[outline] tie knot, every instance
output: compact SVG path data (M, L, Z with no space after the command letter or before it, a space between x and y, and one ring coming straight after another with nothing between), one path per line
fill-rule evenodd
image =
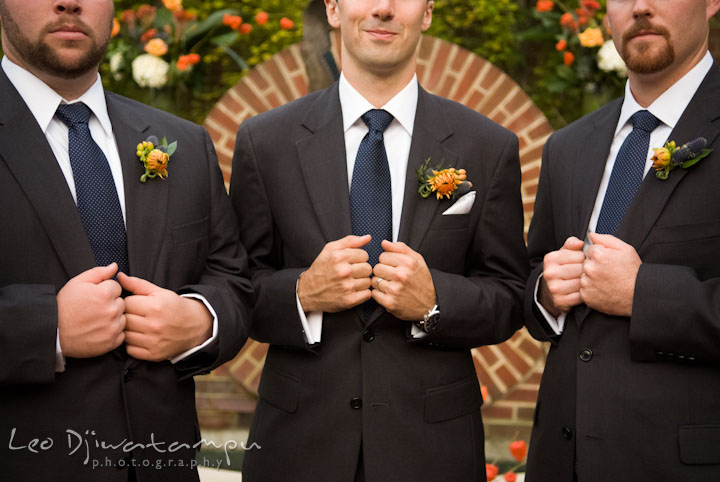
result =
M387 111L380 109L372 109L363 114L361 118L371 131L382 133L384 132L393 120L393 116Z
M76 103L72 104L63 104L59 106L56 112L56 116L69 127L79 124L87 124L89 120L91 112L89 108L83 103Z
M654 116L653 114L646 110L642 110L635 113L631 118L633 125L633 129L640 129L646 132L650 133L659 125L661 121Z

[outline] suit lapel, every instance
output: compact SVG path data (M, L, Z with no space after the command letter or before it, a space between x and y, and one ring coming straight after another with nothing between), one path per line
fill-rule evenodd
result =
M440 105L423 89L419 87L418 103L407 167L404 192L403 206L398 237L398 240L404 242L417 252L436 212L441 204L434 196L424 199L418 193L419 183L416 172L425 160L430 158L430 167L438 165L442 162L444 168L450 167L463 168L457 164L458 160L457 155L442 145L443 141L450 137L453 133L449 128Z
M677 168L672 171L666 180L656 179L655 171L651 169L645 178L618 231L618 236L639 250L664 208L674 190L686 175L691 175L692 168L688 170ZM712 123L720 117L720 101L718 95L720 91L720 69L714 64L667 140L675 140L678 146L700 137L706 138L710 146L719 134L718 126ZM713 162L711 157L702 162Z
M144 172L144 167L137 157L136 146L150 135L154 135L160 139L164 136L165 132L152 132L147 122L121 98L111 94L106 94L107 105L122 166L125 197L128 252L131 274L144 279L152 280L160 249L166 232L168 200L168 186L171 181L173 161L178 162L182 148L182 139L178 143L178 151L171 159L169 166L169 176L168 180L152 179L144 183L140 183L140 177ZM170 143L176 139L167 139Z
M95 260L74 200L63 174L44 134L24 102L1 68L0 69L0 118L0 155L5 161L32 204L69 278L95 266Z
M310 109L302 124L304 129L308 130L311 135L300 139L296 144L298 159L306 188L319 224L326 242L330 242L346 236L352 232L350 216L348 178L342 115L337 82L332 87L322 92Z

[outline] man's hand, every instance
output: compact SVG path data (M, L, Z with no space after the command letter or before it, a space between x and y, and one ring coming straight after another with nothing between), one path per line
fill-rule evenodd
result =
M404 243L384 240L382 246L385 252L380 255L379 262L374 268L373 272L375 276L372 296L375 301L396 317L403 320L413 321L422 320L424 315L436 304L436 293L429 269L422 255L414 251Z
M125 299L127 321L125 335L125 341L128 354L137 359L151 361L161 361L166 360L203 343L212 336L212 316L203 303L199 300L182 297L172 291L161 288L143 279L119 273L118 280L124 289L135 294Z
M587 258L584 262L580 293L583 301L590 307L596 310L610 315L625 316L631 316L635 284L639 268L642 262L636 251L632 246L613 236L609 235L590 233L590 239L594 244L587 249Z
M361 248L370 242L372 236L368 235L360 237L350 235L338 240L328 243L313 262L309 269L302 274L298 282L298 296L304 311L308 312L319 311L331 313L347 310L365 302L371 297L370 288L370 276L373 270L368 262L368 253Z
M81 273L68 281L57 295L58 319L58 328L61 348L64 356L79 358L88 358L102 355L123 344L126 319L124 313L126 304L120 297L122 290L120 285L112 279L118 268L116 262L107 266L97 267Z
M561 314L567 312L573 307L582 303L580 292L581 286L580 282L583 271L583 264L586 256L583 252L584 242L576 237L569 237L560 250L554 251L545 255L543 262L543 273L538 292L538 300L542 305L552 316L557 317Z

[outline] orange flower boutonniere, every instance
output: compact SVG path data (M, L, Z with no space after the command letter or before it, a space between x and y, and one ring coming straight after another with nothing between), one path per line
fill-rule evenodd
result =
M652 158L653 163L652 167L657 170L656 177L661 180L666 180L670 172L677 167L685 169L691 167L711 153L712 149L706 149L707 139L700 137L685 144L678 148L675 141L668 141L663 148L653 148L654 154Z
M444 198L455 198L459 195L463 195L472 188L472 183L467 180L467 175L465 169L447 168L442 170L442 163L433 169L429 167L430 157L416 171L420 186L418 190L419 194L425 199L435 192L437 200Z
M159 141L156 136L151 136L137 145L137 156L143 164L145 168L145 173L141 176L140 181L144 183L149 179L159 177L164 180L168 177L168 173L167 169L170 158L177 149L177 140L168 145L166 137Z

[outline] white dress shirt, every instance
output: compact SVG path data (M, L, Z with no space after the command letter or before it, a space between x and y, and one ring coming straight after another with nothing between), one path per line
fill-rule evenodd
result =
M386 104L380 108L389 112L394 118L384 133L384 142L388 160L391 179L392 201L392 229L393 241L397 241L402 210L407 167L418 100L418 78L414 75L410 82ZM376 108L351 85L342 73L339 82L339 95L343 119L348 179L348 186L352 184L352 174L360 143L369 130L361 117L367 111ZM321 339L323 312L304 313L299 298L296 294L297 307L308 344L320 343ZM412 330L413 336L424 336L423 332L413 325Z
M77 204L77 199L74 180L69 155L68 127L55 116L59 104L81 102L87 105L92 113L88 123L92 138L105 154L112 173L124 219L126 221L125 197L121 163L118 149L107 110L104 92L99 74L91 87L78 99L68 102L50 87L31 73L13 62L5 55L0 63L1 67L28 107L46 138L55 156L73 197ZM216 313L205 298L198 294L188 294L182 296L201 300L208 309L213 317L212 337L202 344L176 356L170 360L176 363L208 345L217 336L218 322ZM58 331L56 338L56 372L64 371L65 364L60 344Z
M651 105L645 108L639 105L632 94L629 79L626 85L624 99L620 115L589 223L587 232L594 232L599 216L617 154L622 144L633 129L632 123L628 122L635 113L641 110L647 110L662 122L657 127L651 134L649 147L646 159L645 175L650 171L652 164L653 148L663 147L666 141L673 140L680 142L688 141L681 139L668 139L671 133L707 74L713 65L713 58L708 51L703 59L679 80L658 97ZM557 318L553 317L537 300L537 293L540 277L535 288L536 304L556 334L561 334L564 328L566 314L562 314ZM588 235L585 239L586 248L591 242Z

